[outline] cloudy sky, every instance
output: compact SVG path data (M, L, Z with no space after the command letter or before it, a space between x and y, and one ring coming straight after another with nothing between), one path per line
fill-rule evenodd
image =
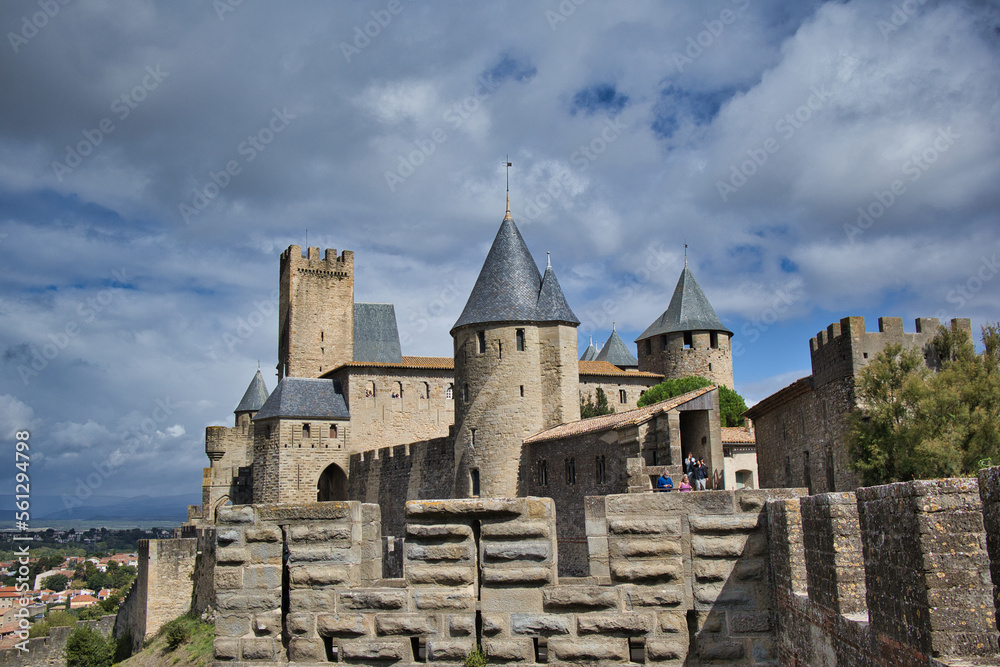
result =
M580 320L580 346L606 340L613 322L629 342L666 308L687 251L693 271L734 338L736 386L752 403L809 372L808 338L843 316L902 316L909 332L917 316L971 317L975 328L1000 314L1000 126L1000 10L994 2L921 0L828 2L797 0L454 2L141 2L27 0L0 4L0 260L1 431L10 443L16 429L31 430L33 494L198 494L205 425L231 423L232 411L260 362L270 389L275 384L278 254L291 243L356 251L356 299L395 303L405 354L449 355L451 327L461 310L504 213L504 156L510 155L511 209L531 250L543 267L546 251ZM13 478L13 459L0 477Z

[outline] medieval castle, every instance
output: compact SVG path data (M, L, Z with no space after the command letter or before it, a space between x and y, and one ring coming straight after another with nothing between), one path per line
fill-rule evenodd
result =
M731 332L721 323L686 263L666 309L637 339L634 356L614 329L604 347L578 354L576 318L550 264L540 271L507 210L472 292L453 328L453 358L402 356L393 305L354 302L354 253L289 246L280 260L278 385L269 392L259 370L236 408L234 427L208 427L202 499L179 538L143 543L138 582L122 605L114 631L138 644L161 624L185 611L215 610L215 657L219 665L322 664L333 662L373 665L459 664L479 646L493 663L716 665L997 665L996 591L989 578L1000 583L1000 469L985 470L976 479L942 480L857 489L843 443L845 414L854 406L853 383L861 367L889 341L922 347L931 367L937 320L917 320L917 334L903 333L901 319L881 318L878 333L867 333L862 318L846 318L811 341L813 372L750 409L756 429L720 427L718 390L712 386L638 409L641 391L666 379L696 374L733 388ZM678 479L687 453L704 458L710 468L709 491L652 494L652 483L663 471ZM602 389L616 412L580 420L580 402ZM952 320L952 330L970 332L969 320Z

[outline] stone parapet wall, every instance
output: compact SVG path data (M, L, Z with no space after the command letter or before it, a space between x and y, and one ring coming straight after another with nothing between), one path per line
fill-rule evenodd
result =
M15 649L8 649L0 651L0 667L62 667L66 664L65 653L65 646L70 635L79 627L89 627L107 638L115 625L115 615L106 615L97 620L77 621L73 626L56 627L50 628L49 636L27 639L26 651Z
M997 627L1000 628L1000 467L993 467L979 471L978 477L979 489L983 508L983 517L986 534L986 545L988 554L990 558L990 569L994 604L997 611Z
M978 485L973 478L898 483L858 489L855 505L850 494L833 494L770 502L767 509L771 560L778 611L778 648L781 664L890 666L993 664L998 652L995 599L992 592L984 513L996 496L987 490L981 503ZM997 472L986 472L980 477L995 484Z

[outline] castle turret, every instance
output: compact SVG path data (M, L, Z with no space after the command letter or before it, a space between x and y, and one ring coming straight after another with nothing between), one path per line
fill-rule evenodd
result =
M592 361L596 359L598 352L596 348L593 343L592 336L589 339L589 344L580 358L580 361Z
M455 496L516 497L517 493L522 439L545 428L579 419L579 387L576 328L580 323L566 301L550 263L541 275L508 210L466 305L453 329L455 364Z
M280 262L278 374L280 379L286 377L318 377L324 373L353 360L354 316L354 257L352 251L345 251L338 257L336 249L327 249L322 259L318 247L309 247L304 257L300 246L292 245L282 253Z
M631 354L613 325L613 330L611 336L602 348L600 352L596 354L593 360L600 361L606 361L623 370L637 368L638 364L636 357Z
M666 311L658 318L636 339L639 370L660 373L668 380L697 374L727 388L734 389L731 347L732 332L724 327L693 275L686 261Z
M235 416L235 426L244 433L248 432L253 416L265 403L269 394L259 368L234 412Z

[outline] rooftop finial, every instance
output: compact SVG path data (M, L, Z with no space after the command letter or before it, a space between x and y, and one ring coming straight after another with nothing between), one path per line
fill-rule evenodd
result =
M511 215L509 201L509 168L513 165L509 160L509 154L505 157L506 179L506 210L505 219L511 219Z
M687 255L687 251L688 245L685 241L684 246L684 254L685 268L688 264Z
M551 254L548 250L547 253L547 268L551 268Z
M617 332L616 331L616 324L613 320L613 333Z

